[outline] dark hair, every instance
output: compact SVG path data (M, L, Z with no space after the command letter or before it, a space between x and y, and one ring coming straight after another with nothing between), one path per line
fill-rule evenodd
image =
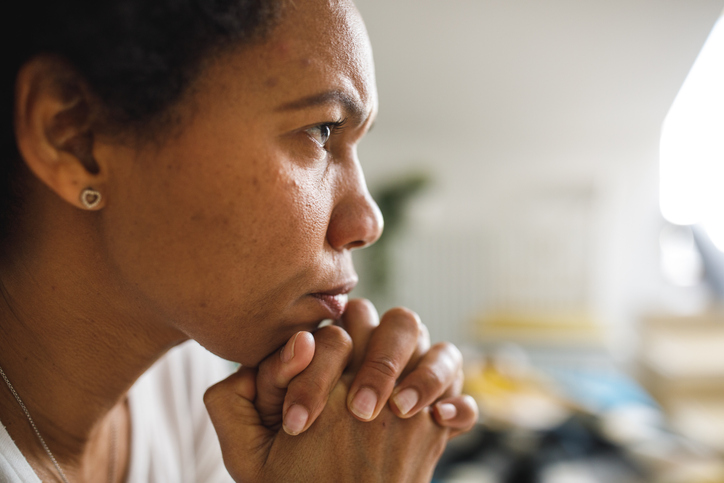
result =
M18 70L30 59L41 54L54 54L68 61L103 104L108 120L115 124L138 127L156 120L180 97L193 79L203 59L210 54L231 45L238 45L262 38L273 26L281 9L280 0L67 0L40 1L25 0L15 3L14 12L3 15L5 32L18 32L17 42L5 53L2 106L2 151L0 159L0 239L9 233L13 206L19 202L12 189L20 164L13 127L14 88Z

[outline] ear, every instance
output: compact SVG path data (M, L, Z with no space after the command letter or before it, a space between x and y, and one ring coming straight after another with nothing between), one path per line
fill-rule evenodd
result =
M101 209L106 201L101 196L101 202L90 208L81 199L83 191L90 188L103 194L107 170L100 166L93 155L93 134L95 102L82 78L64 60L49 56L39 56L26 63L20 70L16 79L15 102L15 132L18 149L25 162L34 174L53 191L70 204L85 209Z

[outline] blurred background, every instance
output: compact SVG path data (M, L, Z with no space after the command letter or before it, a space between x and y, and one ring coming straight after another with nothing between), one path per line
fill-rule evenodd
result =
M467 389L481 404L482 421L475 431L451 444L435 476L439 482L724 482L724 188L724 81L724 21L720 21L724 0L356 0L372 37L381 109L373 130L359 147L370 190L386 216L385 234L375 246L356 254L361 283L354 295L369 297L381 312L397 304L417 310L434 341L451 340L465 351Z

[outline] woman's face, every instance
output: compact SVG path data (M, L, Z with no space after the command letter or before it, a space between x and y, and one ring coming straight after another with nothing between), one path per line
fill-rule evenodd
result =
M106 161L108 181L102 228L103 238L115 276L139 308L161 316L154 323L172 326L222 356L253 366L297 331L313 329L322 319L339 317L347 298L343 295L357 283L350 251L376 241L383 225L378 208L368 194L355 148L370 126L378 109L371 49L362 21L351 2L318 0L293 3L266 42L224 54L207 66L180 108L183 114L179 131L158 145L133 148L100 139L94 155Z

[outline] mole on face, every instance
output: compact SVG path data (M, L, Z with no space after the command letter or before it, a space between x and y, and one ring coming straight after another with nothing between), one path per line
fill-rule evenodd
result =
M276 50L279 55L283 57L289 54L290 50L290 46L289 42L283 41L279 41L276 46Z
M270 88L271 88L275 87L278 83L279 82L279 78L277 77L270 77L265 81L265 85Z

